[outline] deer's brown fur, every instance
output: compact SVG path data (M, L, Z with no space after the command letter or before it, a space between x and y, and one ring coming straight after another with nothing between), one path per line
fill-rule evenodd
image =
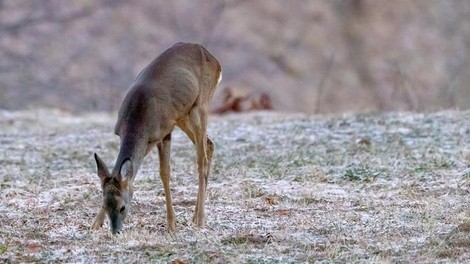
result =
M115 128L115 132L121 139L120 151L112 173L108 171L101 159L95 153L95 158L103 192L103 205L93 224L94 229L101 227L106 214L108 215L112 232L116 233L122 229L123 222L130 208L133 192L133 181L143 159L153 146L157 146L159 155L160 167L160 174L165 194L166 202L168 230L173 231L176 223L169 186L170 174L170 165L171 133L176 125L189 137L196 147L199 182L197 199L193 222L198 226L204 226L204 204L208 178L214 146L212 142L207 136L208 107L217 85L221 78L221 67L216 58L200 45L187 43L177 43L159 56L141 71L130 88L121 106Z

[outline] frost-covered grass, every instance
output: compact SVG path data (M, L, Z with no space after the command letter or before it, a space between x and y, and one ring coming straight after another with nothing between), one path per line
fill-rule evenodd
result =
M51 110L39 110L23 112L0 112L0 262L90 262L259 263L342 262L470 262L470 112L444 112L428 114L364 114L326 117L269 113L255 113L211 118L209 133L216 145L216 153L209 182L206 227L200 230L192 226L191 219L195 204L197 185L194 147L180 131L174 132L172 150L172 191L177 219L177 233L167 234L163 191L158 174L158 160L155 150L147 157L136 179L133 207L122 234L112 237L106 223L101 230L92 232L89 228L100 206L101 196L92 153L97 152L111 167L118 152L118 137L112 134L115 116L102 114L75 116Z

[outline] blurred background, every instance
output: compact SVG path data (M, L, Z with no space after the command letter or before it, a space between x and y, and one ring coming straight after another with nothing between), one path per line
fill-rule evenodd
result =
M0 108L10 110L41 107L52 107L72 112L113 111L118 109L124 93L142 68L175 42L184 41L202 43L220 62L224 70L224 78L213 101L213 112L244 111L255 109L274 109L280 111L314 113L329 113L373 111L430 111L451 108L468 109L470 104L470 1L462 0L281 0L259 1L233 0L133 0L0 0Z

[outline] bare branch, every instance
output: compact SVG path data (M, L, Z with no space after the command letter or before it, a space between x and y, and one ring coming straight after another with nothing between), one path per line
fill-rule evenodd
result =
M323 95L324 85L328 77L334 63L335 59L335 54L332 54L328 60L324 75L322 77L320 80L318 87L318 91L315 106L314 113L319 113L321 109L322 105L321 104Z

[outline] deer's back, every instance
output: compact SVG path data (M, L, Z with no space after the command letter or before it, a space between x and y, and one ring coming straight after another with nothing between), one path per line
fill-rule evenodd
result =
M177 43L159 56L141 71L128 92L121 106L117 123L115 129L116 134L121 136L124 132L128 133L152 135L153 131L168 129L160 126L171 126L188 113L195 104L210 100L213 94L221 68L217 60L206 50L198 44L182 43Z

